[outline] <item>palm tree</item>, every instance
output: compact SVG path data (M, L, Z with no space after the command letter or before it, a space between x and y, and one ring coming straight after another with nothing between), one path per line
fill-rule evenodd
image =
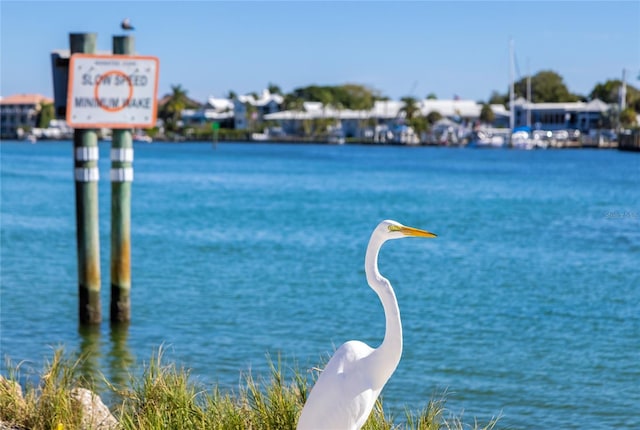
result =
M492 107L488 104L483 104L481 110L479 118L481 122L489 124L493 123L495 119L495 114L491 108Z
M160 107L159 117L163 119L168 130L175 131L180 120L182 111L186 108L189 101L187 96L187 92L180 84L171 86L171 94L167 96L167 100L162 107Z
M41 102L39 107L38 114L37 123L39 128L48 128L51 120L55 118L55 111L54 104L52 103Z
M443 118L439 111L432 111L428 114L427 114L426 118L429 124L434 124L438 121Z
M257 107L248 102L244 102L245 108L245 112L247 124L249 124L249 130L252 131L254 130L257 117L258 113Z
M331 121L327 121L326 112L327 107L333 105L333 95L329 92L322 92L320 95L319 100L322 106L322 119L314 121L316 125L315 129L320 131L321 135L322 134L326 133L328 125Z
M429 129L429 125L425 117L422 116L422 113L415 98L411 96L407 96L400 98L404 105L400 110L399 113L404 112L405 116L405 123L409 125L418 136L420 136Z
M400 109L399 113L404 111L405 116L405 120L408 122L416 116L420 114L420 110L417 105L417 101L414 97L410 96L406 96L401 98L401 100L405 105Z

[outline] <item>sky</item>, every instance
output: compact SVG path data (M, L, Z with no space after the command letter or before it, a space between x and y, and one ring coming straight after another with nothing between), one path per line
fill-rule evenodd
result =
M352 1L348 2L302 1L221 2L217 1L0 1L0 96L20 93L53 94L50 54L53 49L68 49L70 32L97 32L97 50L111 51L112 35L123 34L119 23L128 16L134 28L136 54L157 56L160 62L159 97L169 92L172 85L182 85L190 98L203 102L210 96L224 97L232 90L239 94L259 92L271 82L286 92L308 85L336 85L352 83L365 85L392 99L408 96L423 98L433 92L439 99L460 98L486 102L494 90L506 94L509 84L509 39L514 40L516 79L544 70L552 70L560 74L571 92L587 96L596 84L611 79L621 79L623 69L627 69L628 83L640 88L640 1L557 1L553 2L425 1L400 2L382 1Z

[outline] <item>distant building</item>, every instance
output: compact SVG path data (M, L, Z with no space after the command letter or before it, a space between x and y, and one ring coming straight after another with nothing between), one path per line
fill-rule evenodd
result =
M271 94L266 88L259 97L252 95L241 95L234 99L209 97L206 104L198 108L182 110L181 117L184 124L200 124L214 121L219 123L224 128L234 128L240 130L246 130L249 126L250 122L254 124L263 122L265 115L271 114L279 111L281 106L284 101L284 97L279 94Z
M18 129L27 130L36 128L42 104L48 104L53 103L53 99L37 94L18 94L5 97L0 100L0 138L5 139L12 139L18 137Z
M234 103L229 99L209 97L205 105L198 109L184 109L181 114L182 119L185 124L201 124L211 122L218 122L223 128L232 128L234 123Z
M515 127L529 126L533 129L554 131L555 130L566 130L575 129L585 132L591 129L600 128L602 124L603 117L610 109L609 105L598 99L587 102L549 103L532 103L528 102L523 98L518 98L514 103L514 119ZM528 116L531 120L528 124Z
M385 100L375 102L371 110L358 110L336 109L331 106L324 106L319 102L304 102L302 111L291 110L283 111L265 115L263 119L275 121L280 125L287 134L295 134L302 129L302 122L317 119L331 119L336 121L340 126L346 137L368 137L380 134L384 135L387 130L396 130L404 121L403 101ZM426 99L417 101L416 104L422 116L426 116L433 112L437 112L443 117L459 123L469 124L479 118L482 106L473 100L438 100ZM504 115L506 109L501 105L491 106L496 116Z
M248 121L261 123L265 119L265 116L280 111L280 108L284 101L284 97L279 94L271 94L268 89L264 89L261 95L257 98L252 95L242 95L234 100L234 108L235 128L241 130L248 129ZM251 106L251 113L249 118L247 106Z
M444 118L448 118L455 121L462 121L467 122L476 120L480 117L480 113L482 109L482 105L472 100L462 100L458 98L446 99L441 100L437 99L427 99L419 101L419 106L421 114L425 116L432 112L437 112Z

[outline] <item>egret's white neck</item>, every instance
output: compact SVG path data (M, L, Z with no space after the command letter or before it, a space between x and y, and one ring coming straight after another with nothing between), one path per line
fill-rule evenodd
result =
M365 258L365 271L368 283L377 294L381 301L383 306L385 317L385 334L382 344L373 352L371 357L374 365L378 371L377 375L379 378L380 388L384 385L396 368L400 360L403 346L401 321L399 309L394 291L389 281L380 274L378 268L378 253L385 240L375 236L370 239Z

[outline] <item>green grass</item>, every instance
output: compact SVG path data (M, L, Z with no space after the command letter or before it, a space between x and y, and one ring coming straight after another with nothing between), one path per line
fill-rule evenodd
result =
M52 362L47 363L37 386L29 385L25 388L24 396L20 393L18 382L20 369L20 365L14 366L8 365L10 372L7 379L0 382L0 420L8 424L29 429L58 429L61 425L66 429L81 428L81 411L72 400L71 391L76 386L91 387L88 383L78 378L77 371L80 360L71 361L64 357L62 350L58 350L54 353Z
M222 392L218 386L208 389L193 382L188 370L163 361L162 347L144 367L140 377L131 376L122 387L103 380L113 401L109 407L123 430L156 429L253 429L278 430L295 429L296 423L313 382L297 369L284 369L280 357L276 362L269 358L270 374L256 379L251 373L245 374L237 392ZM80 375L83 358L75 360L67 358L61 350L56 350L51 362L47 363L38 384L26 386L22 396L16 389L20 374L20 366L7 365L10 370L6 380L0 383L0 421L18 428L45 430L79 429L83 413L70 395L74 387L92 388L95 384ZM369 430L407 429L433 430L496 429L497 418L484 425L478 423L464 424L461 417L451 415L445 407L445 396L429 400L420 412L406 411L401 424L392 416L385 414L382 399L378 401L364 429ZM282 375L292 373L289 381Z

